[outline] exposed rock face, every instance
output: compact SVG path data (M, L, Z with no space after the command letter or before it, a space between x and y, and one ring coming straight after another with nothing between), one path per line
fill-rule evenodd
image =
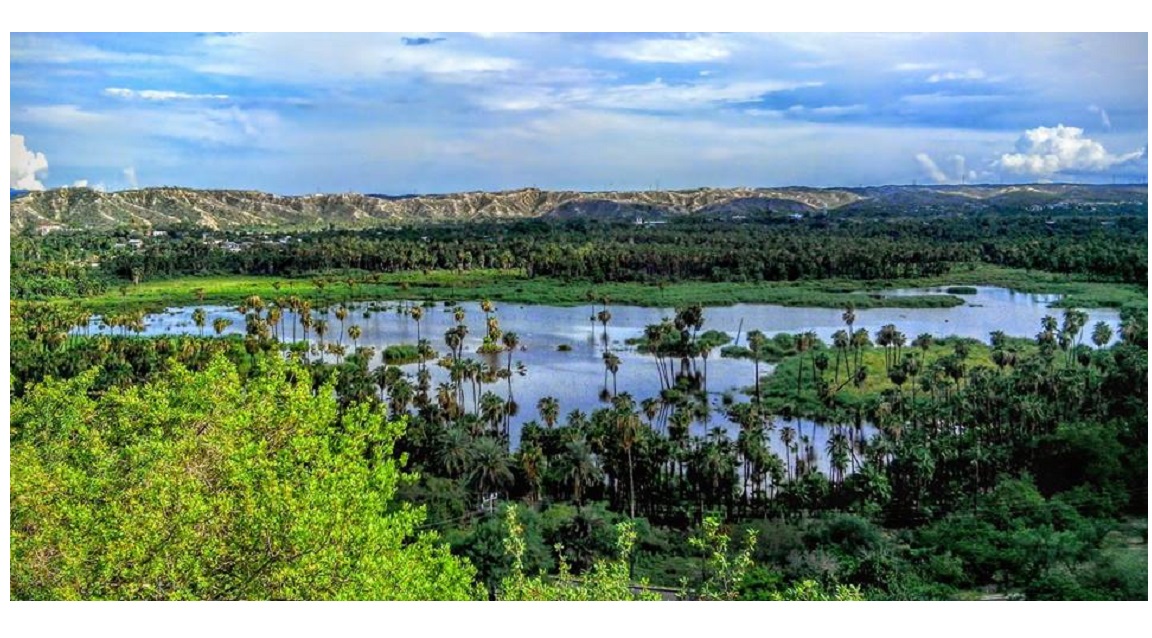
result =
M681 191L596 192L544 191L532 188L499 192L472 192L440 195L380 196L356 194L323 194L303 196L281 196L253 191L203 190L167 187L105 193L83 188L66 188L24 194L11 200L11 228L14 233L28 228L57 224L67 228L105 229L125 226L162 227L184 223L212 229L267 227L291 228L366 227L403 222L582 216L625 218L639 216L647 218L693 214L734 215L761 213L804 213L841 209L847 212L863 207L906 207L926 204L947 205L952 202L977 202L1009 199L1016 203L1034 202L1048 204L1060 201L1147 202L1147 186L1030 185L1006 186L875 187L851 189L779 188L700 189Z

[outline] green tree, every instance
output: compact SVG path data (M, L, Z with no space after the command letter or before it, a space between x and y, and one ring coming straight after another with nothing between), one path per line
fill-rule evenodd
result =
M473 567L450 554L434 532L418 532L425 511L394 500L398 484L409 479L393 456L394 444L406 427L403 421L388 422L367 404L352 405L339 417L332 380L314 394L307 370L273 356L260 361L260 371L244 383L230 362L219 356L198 374L177 364L151 382L125 390L113 389L94 399L88 395L97 376L95 369L68 381L45 381L11 404L11 592L14 599L464 599L476 597Z
M636 532L631 522L623 522L617 525L617 559L598 559L580 579L574 578L561 550L562 546L557 546L559 567L556 577L541 575L530 577L525 574L524 559L527 548L523 526L518 522L517 507L511 506L506 509L506 522L508 533L505 543L506 554L512 559L511 574L502 580L496 599L504 601L607 601L660 600L657 594L643 591L644 582L639 583L641 592L634 591L629 576L629 565L636 539Z

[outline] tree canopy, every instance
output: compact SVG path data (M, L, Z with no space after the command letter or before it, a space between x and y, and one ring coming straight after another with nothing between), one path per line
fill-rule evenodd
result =
M467 561L452 556L435 532L421 531L424 509L395 501L397 486L408 479L392 449L406 421L388 421L366 404L352 407L339 417L332 379L316 393L306 370L273 357L263 359L261 371L243 383L233 365L219 356L203 371L195 374L177 364L151 382L90 397L95 370L65 381L47 379L11 404L11 585L15 599L467 599L476 597L475 571Z

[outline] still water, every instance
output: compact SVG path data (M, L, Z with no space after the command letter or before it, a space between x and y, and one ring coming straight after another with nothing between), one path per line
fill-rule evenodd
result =
M574 408L588 413L606 405L599 398L600 390L613 382L601 360L605 347L611 348L621 360L616 380L618 391L630 393L637 401L659 395L660 385L653 357L636 352L625 340L643 335L644 327L675 315L673 309L610 305L611 318L606 328L590 318L603 307L587 305L570 307L496 303L495 315L503 332L517 332L522 346L511 358L526 365L527 375L513 377L512 393L521 409L511 420L511 439L515 445L522 423L539 417L535 406L540 398L551 395L559 401L561 419ZM1001 330L1010 336L1034 337L1045 314L1061 319L1062 309L1048 307L1060 296L1028 294L995 287L977 287L977 294L960 296L966 304L952 308L856 310L855 329L866 328L872 335L883 325L892 323L911 340L923 332L938 337L955 335L988 341L990 331ZM834 331L845 328L840 309L787 307L759 304L704 308L704 330L722 330L746 345L746 332L756 328L768 335L812 330L827 343ZM378 302L374 305L385 310L370 311L368 302L349 304L349 313L342 325L331 311L321 316L329 321L328 341L336 341L343 331L343 343L352 350L346 327L357 324L362 332L358 345L376 347L379 354L387 345L416 343L417 325L408 315L397 312L398 302ZM720 405L722 393L731 393L738 401L747 399L740 390L754 385L752 362L722 358L715 351L707 363L708 389L715 409L710 422L693 425L693 434L701 434L713 427L724 427L734 438L737 427L728 422ZM144 335L199 334L190 316L195 307L182 307L147 316ZM443 334L455 325L454 308L439 304L426 308L418 331L442 355L447 353ZM485 355L475 354L486 331L485 316L478 302L463 302L468 330L464 351L481 360ZM211 324L218 316L234 321L224 334L243 334L244 318L232 307L204 307L208 316L205 334L213 334ZM1087 334L1098 320L1107 322L1118 335L1119 315L1113 308L1088 310ZM810 437L818 452L823 452L828 432L807 422L789 424ZM296 315L285 311L281 324L288 339L295 323L297 338L304 336ZM882 291L884 295L944 294L944 287ZM433 388L447 379L447 372L430 362ZM485 387L503 397L508 389L504 381ZM506 353L488 361L502 367L507 362ZM402 367L414 376L416 364ZM92 330L100 330L99 319L94 319ZM570 346L571 351L558 351L560 345ZM762 374L772 367L761 365Z

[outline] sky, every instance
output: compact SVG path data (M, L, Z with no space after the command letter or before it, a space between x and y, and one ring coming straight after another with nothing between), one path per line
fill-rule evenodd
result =
M82 186L111 190L156 186L251 189L286 194L319 192L436 193L530 187L581 190L720 187L1062 182L1147 182L1148 36L1138 34L870 33L241 33L12 33L10 37L10 186L31 189Z

